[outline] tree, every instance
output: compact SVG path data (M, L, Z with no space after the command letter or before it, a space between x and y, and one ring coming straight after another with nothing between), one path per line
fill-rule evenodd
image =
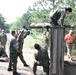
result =
M35 2L32 7L29 7L27 12L23 14L23 15L20 20L19 18L16 23L15 21L13 24L13 29L15 25L15 28L22 27L24 25L27 27L29 27L31 23L36 23L45 22L49 22L49 14L51 10L53 10L58 7L59 8L64 8L68 6L72 7L73 9L73 13L71 15L67 16L66 15L65 22L66 26L67 24L72 25L70 24L75 24L76 18L75 11L76 13L75 6L76 8L75 2L76 4L76 0L39 0Z
M6 23L4 16L3 18L2 14L0 14L0 29L4 29L5 27L5 21Z
M49 17L48 19L48 13L46 11L40 10L42 11L33 11L32 15L31 13L30 21L31 23L36 22L34 23L39 23L48 22Z
M29 27L30 23L31 24L29 20L31 16L31 12L30 14L29 10L25 13L24 13L21 19L22 26L25 25L27 27Z
M17 20L11 24L11 25L10 29L13 30L22 28L21 19L21 17L17 17Z
M33 8L35 11L38 14L40 11L44 11L42 12L44 14L43 12L46 11L47 13L46 14L47 16L49 17L49 15L47 15L47 14L49 14L51 10L54 10L55 8L65 8L65 7L72 7L73 11L72 14L69 15L68 16L66 16L66 18L65 18L65 24L67 25L68 23L69 25L76 24L76 16L75 13L76 13L76 8L75 7L76 7L76 0L40 0L34 3ZM47 21L48 19L47 17L45 19L47 19L46 21L49 22ZM43 17L41 13L40 16ZM42 20L44 22L44 20ZM44 15L44 16L46 16ZM37 11L37 12L36 11ZM36 16L35 16L36 17ZM37 18L38 19L38 18ZM40 19L40 18L39 18ZM43 18L44 19L44 18ZM35 20L35 19L34 19ZM38 21L38 20L37 20Z

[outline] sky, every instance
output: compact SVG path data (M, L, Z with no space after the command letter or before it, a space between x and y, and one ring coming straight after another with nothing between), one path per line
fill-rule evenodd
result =
M17 17L20 16L21 16L27 11L28 7L28 6L32 6L35 1L38 1L36 0L0 0L0 13L1 13L4 18L5 16L6 22L7 23L11 23L16 20Z

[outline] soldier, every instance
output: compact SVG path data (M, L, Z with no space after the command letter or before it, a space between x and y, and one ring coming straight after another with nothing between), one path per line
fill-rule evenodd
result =
M25 29L23 28L20 32L18 36L17 36L18 48L18 56L24 65L24 66L28 67L29 66L25 61L23 57L23 52L22 52L24 40L25 37L26 39L26 35L27 36L29 32Z
M3 47L1 46L1 42L0 45L0 60L3 61L8 61L8 56L5 51Z
M34 55L36 61L34 63L33 67L33 71L34 75L38 75L36 74L37 66L42 66L44 71L44 73L45 71L47 75L49 75L49 61L48 50L46 49L48 49L46 45L42 47L38 44L36 43L34 46L37 51Z
M50 46L51 40L50 41L51 37L51 31L50 26L46 26L46 31L44 32L45 42L45 43L48 47L50 50L50 48L51 44Z
M1 45L3 46L4 50L6 49L5 45L6 47L7 37L7 36L4 31L3 29L2 32L0 36L1 36Z
M12 71L12 65L13 67L13 75L20 75L17 71L17 49L18 51L17 45L17 41L15 37L16 37L16 32L14 31L12 31L12 38L10 42L10 48L9 46L10 52L10 59L8 69L8 71Z
M63 25L64 19L66 15L66 14L70 14L72 12L72 8L68 7L70 8L61 9L57 9L50 13L50 21L51 19L50 23L55 26L56 26L60 25L58 23L59 18L61 21L61 25Z

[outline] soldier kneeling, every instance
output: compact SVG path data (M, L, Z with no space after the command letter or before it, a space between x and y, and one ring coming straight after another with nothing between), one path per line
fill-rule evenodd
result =
M0 61L3 61L7 62L8 61L8 57L3 47L0 45Z
M34 47L37 51L34 55L36 61L34 63L33 67L33 71L34 75L36 75L37 66L42 66L44 71L47 75L49 75L49 59L47 47L46 45L43 47L42 47L38 44L36 43L34 46Z

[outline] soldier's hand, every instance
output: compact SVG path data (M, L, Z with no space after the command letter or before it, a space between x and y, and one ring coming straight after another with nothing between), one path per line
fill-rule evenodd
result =
M5 57L5 61L8 61L8 57Z
M28 29L27 35L31 34L30 33L30 31Z
M17 55L20 55L20 52L17 52Z

